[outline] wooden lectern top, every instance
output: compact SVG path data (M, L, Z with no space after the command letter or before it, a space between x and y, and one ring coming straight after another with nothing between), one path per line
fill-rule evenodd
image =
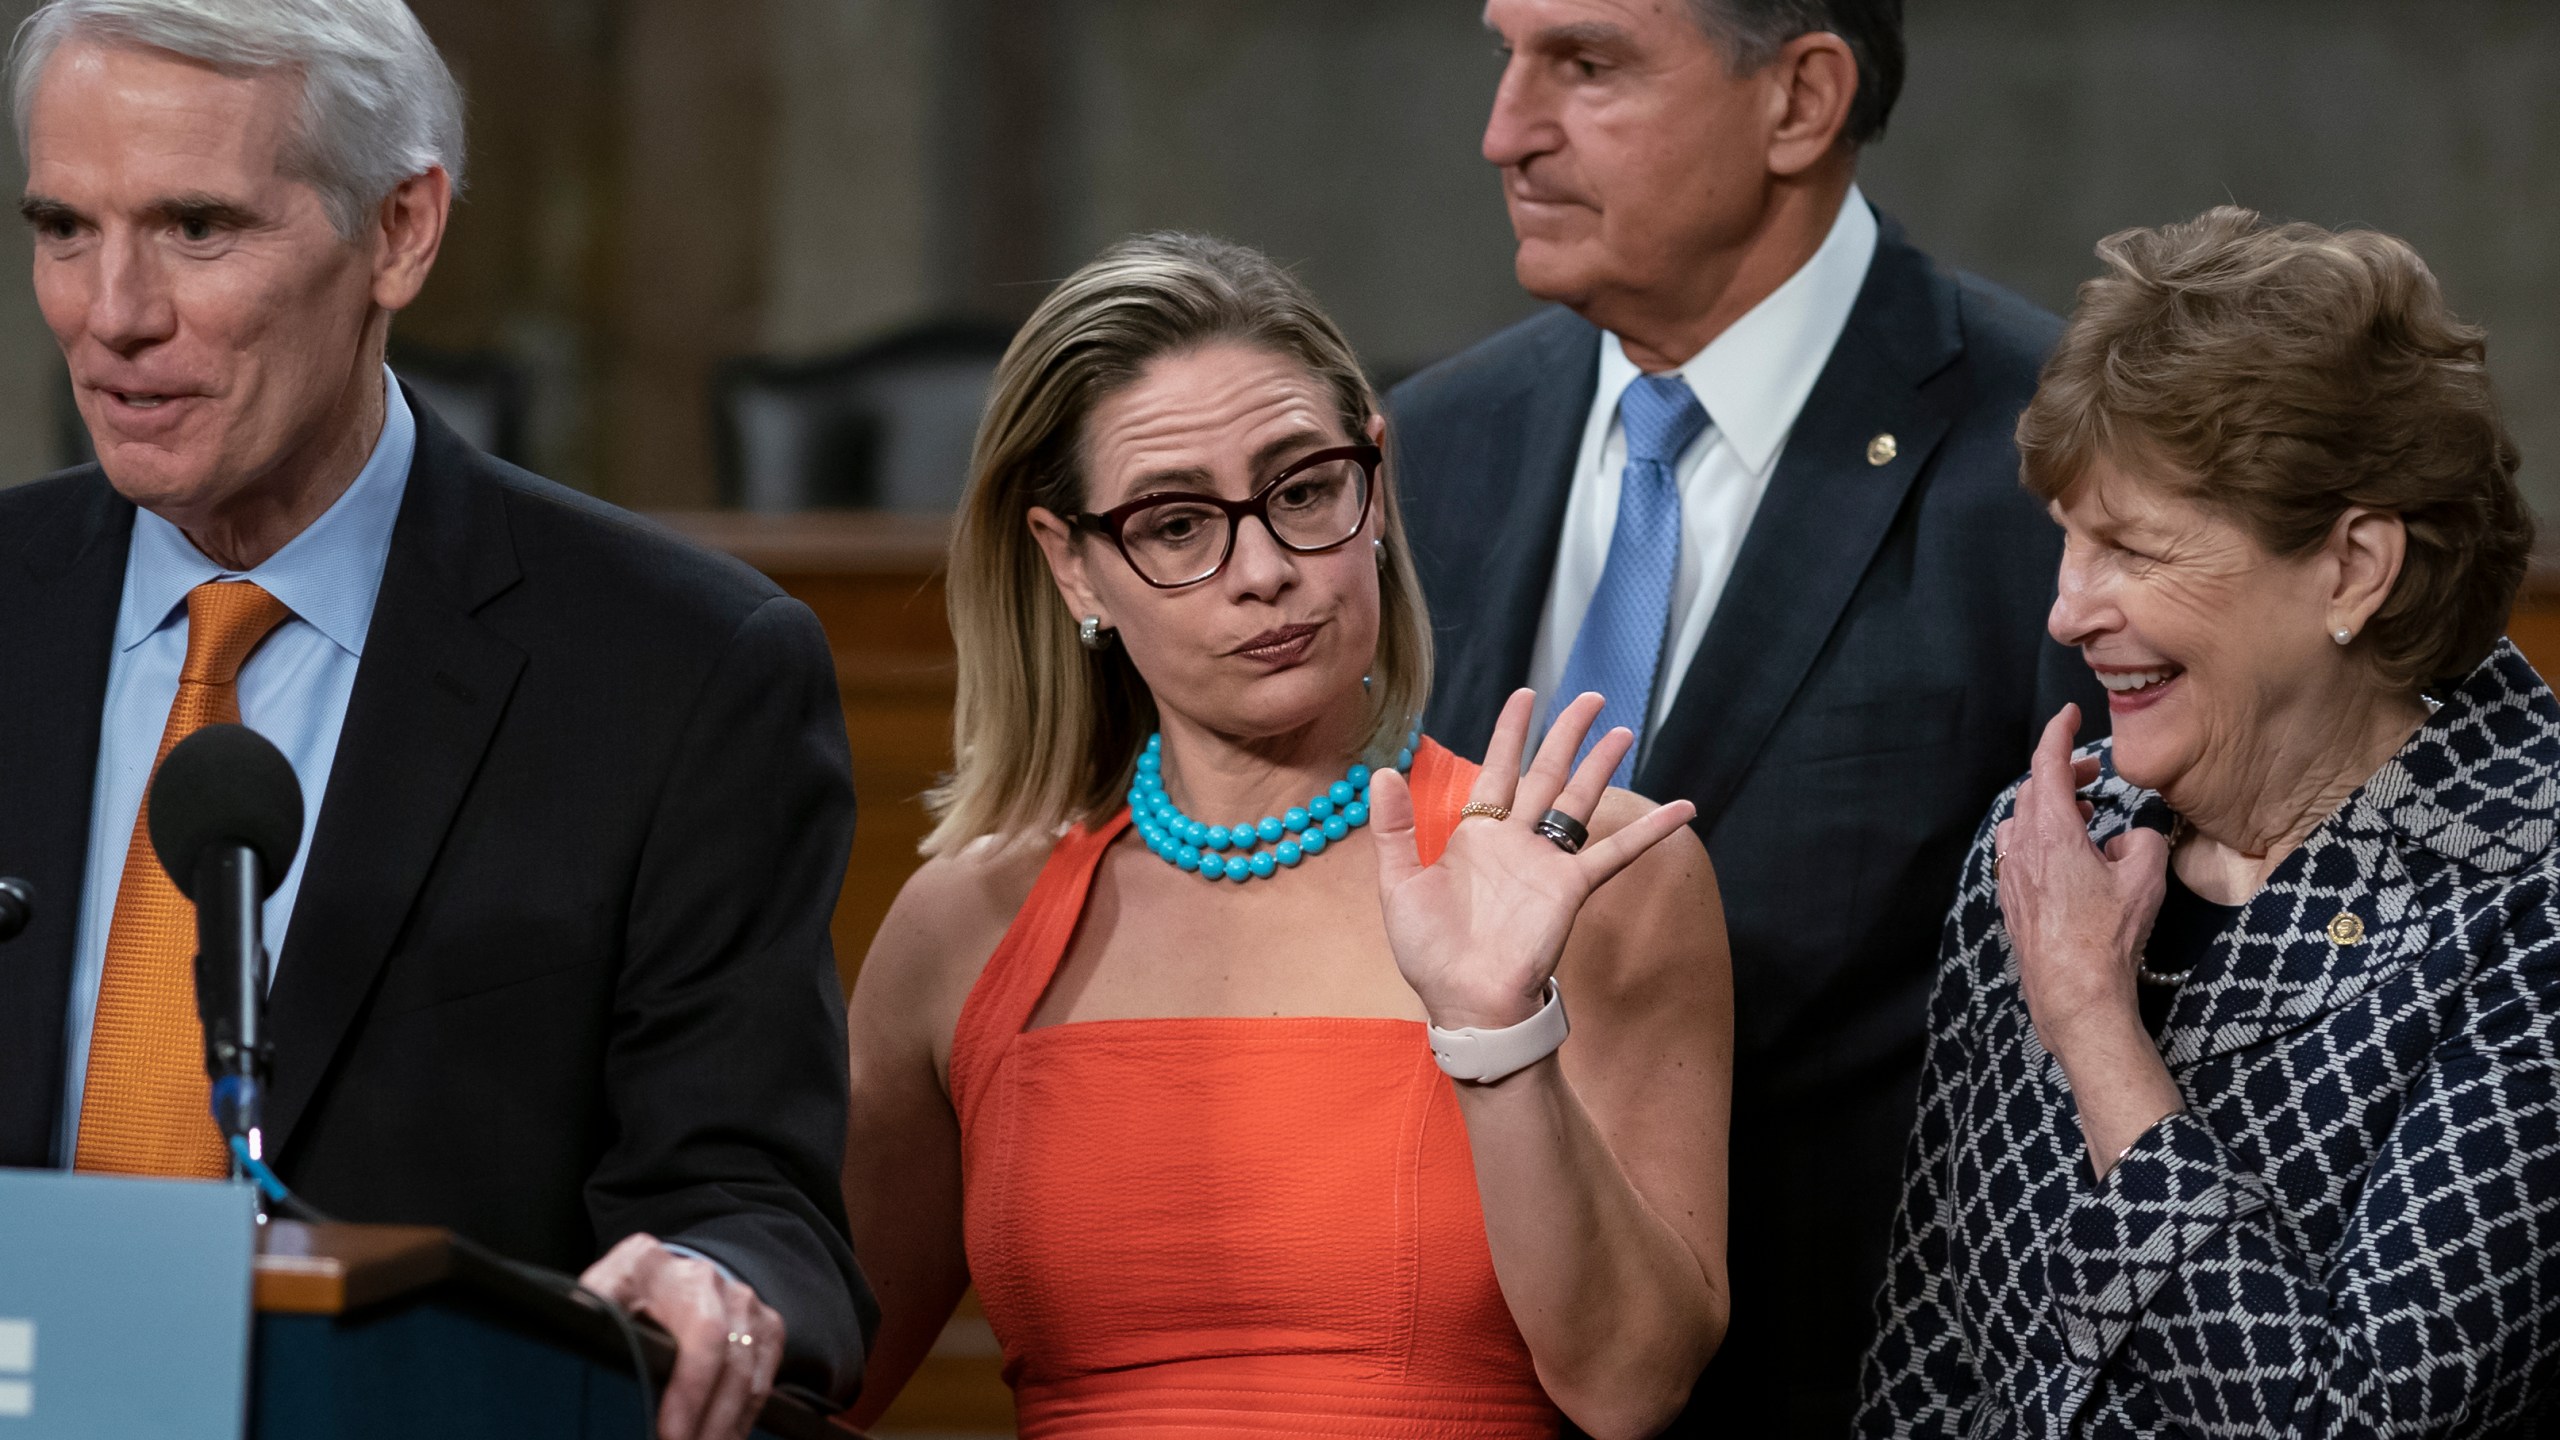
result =
M590 1353L599 1362L629 1368L621 1333L600 1301L579 1289L571 1278L514 1263L442 1228L396 1225L318 1224L276 1219L261 1225L254 1271L254 1309L265 1314L341 1316L441 1286L492 1304ZM757 1428L788 1440L864 1440L859 1431L833 1423L822 1405L778 1389L766 1402ZM634 1317L645 1360L661 1383L673 1367L674 1341L646 1317Z
M259 1312L336 1315L377 1303L448 1278L453 1268L449 1233L433 1227L338 1224L315 1225L274 1219L262 1227L255 1264L254 1304Z

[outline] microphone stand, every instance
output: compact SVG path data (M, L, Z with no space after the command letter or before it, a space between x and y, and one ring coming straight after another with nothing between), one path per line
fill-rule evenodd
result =
M202 1009L214 1115L226 1141L243 1140L249 1158L263 1161L263 1102L273 1051L264 1026L267 958L262 931L262 877L256 851L243 844L222 844L209 847L200 859L195 890L199 940L196 966L198 993L208 1001ZM230 1154L230 1175L235 1181L249 1179L239 1153ZM263 1222L267 1207L262 1193L259 1211Z

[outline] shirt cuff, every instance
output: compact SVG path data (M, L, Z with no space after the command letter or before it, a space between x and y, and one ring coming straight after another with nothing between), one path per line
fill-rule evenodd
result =
M2100 1366L2122 1345L2145 1310L2186 1260L2231 1223L2268 1205L2264 1181L2238 1167L2210 1126L2189 1112L2165 1117L2130 1148L2108 1174L2077 1197L2066 1212L2047 1259L2047 1285L2071 1359L2084 1368Z
M731 1268L716 1257L689 1245L673 1241L659 1240L661 1247L673 1254L702 1261L710 1265L731 1281L742 1284L746 1283Z

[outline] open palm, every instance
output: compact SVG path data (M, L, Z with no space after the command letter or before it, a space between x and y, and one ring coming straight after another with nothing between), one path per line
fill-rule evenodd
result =
M1577 767L1572 760L1603 704L1598 694L1580 695L1558 715L1525 774L1520 770L1535 696L1526 689L1514 693L1502 712L1468 803L1504 812L1499 818L1478 813L1460 821L1438 861L1426 867L1419 860L1410 793L1400 775L1382 770L1371 780L1371 810L1386 931L1399 968L1436 1026L1498 1028L1518 1023L1537 1011L1576 917L1593 891L1689 820L1696 810L1687 800L1662 805L1574 854L1538 830L1550 809L1587 825L1634 736L1621 726L1602 737Z

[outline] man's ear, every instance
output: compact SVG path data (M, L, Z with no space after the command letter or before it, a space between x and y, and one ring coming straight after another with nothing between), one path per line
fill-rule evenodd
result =
M1798 176L1833 155L1847 124L1859 84L1857 61L1848 44L1838 35L1825 31L1800 35L1783 46L1763 72L1772 89L1771 104L1777 108L1767 159L1771 173L1784 177Z
M1099 616L1104 627L1111 628L1114 620L1092 589L1086 569L1084 547L1078 544L1075 532L1061 517L1044 507L1034 505L1027 512L1026 522L1043 553L1061 597L1075 617Z
M452 189L450 177L443 167L437 166L399 182L376 209L376 243L373 273L373 301L386 311L404 310L419 297L438 255L450 214Z
M2353 506L2337 520L2327 547L2335 564L2335 580L2329 602L2329 627L2361 633L2391 594L2406 559L2407 529L2401 515Z

